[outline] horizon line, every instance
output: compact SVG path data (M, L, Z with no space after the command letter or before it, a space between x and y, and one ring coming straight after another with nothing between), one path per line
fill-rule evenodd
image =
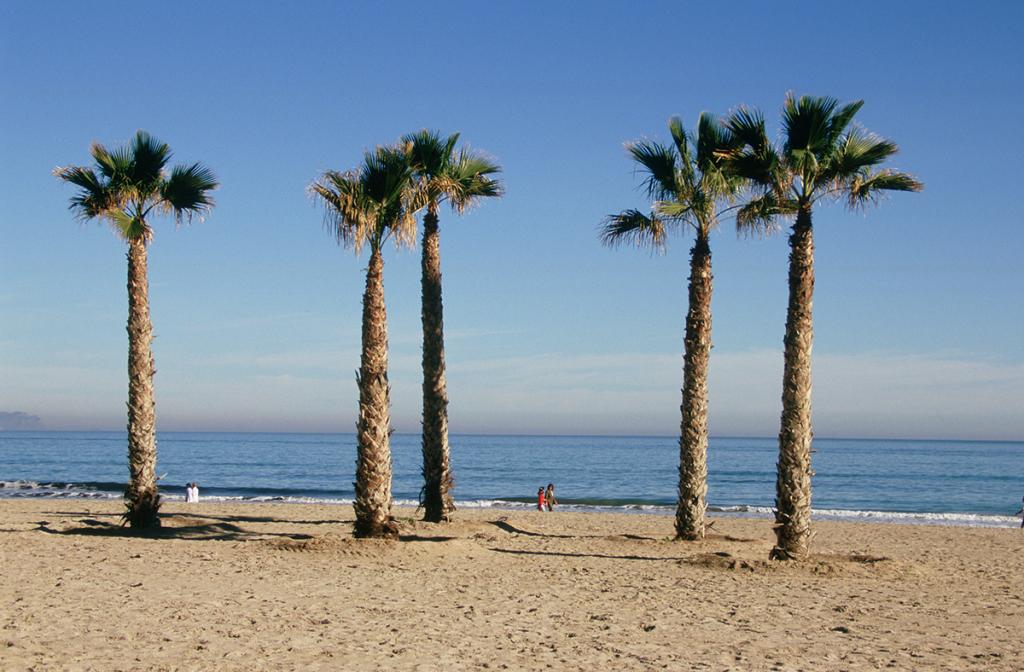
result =
M541 433L477 432L451 432L450 436L509 437L542 438L593 438L678 439L678 435L650 434L611 434ZM811 440L848 441L879 441L977 443L1024 443L1024 439L936 438L876 437L830 436L816 436ZM213 430L158 430L157 433L198 434L305 435L356 435L355 431L297 431ZM0 429L0 433L117 433L128 434L125 429L39 429ZM722 435L709 435L709 439L748 439L777 440L777 436L720 434ZM392 435L417 436L420 432L392 431Z

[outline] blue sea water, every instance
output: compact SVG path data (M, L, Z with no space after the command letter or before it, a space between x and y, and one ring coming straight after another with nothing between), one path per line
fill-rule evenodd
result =
M815 439L813 508L817 517L984 526L1014 526L1024 490L1024 442L988 442ZM561 505L576 510L669 513L674 511L678 458L677 438L668 437L518 436L455 435L451 437L457 504L462 507L531 507L538 487L554 481ZM204 499L352 502L356 440L353 434L198 433L163 432L158 435L158 473L165 474L160 486L165 498L183 498L185 482L199 481ZM0 432L0 497L120 497L127 477L126 438L122 432ZM723 515L771 516L778 441L771 439L714 437L709 448L709 511ZM395 434L392 438L395 501L415 505L421 489L419 435Z

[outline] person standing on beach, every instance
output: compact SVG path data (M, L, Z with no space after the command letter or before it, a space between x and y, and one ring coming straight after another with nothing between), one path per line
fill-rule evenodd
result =
M199 503L199 486L197 482L192 482L192 499L193 503Z
M537 506L539 511L545 511L545 491L543 487L540 487L537 494L538 498Z
M1017 513L1016 515L1021 515L1022 517L1021 525L1021 529L1024 529L1024 497L1022 497L1022 503L1021 508Z
M549 483L545 494L545 498L547 509L549 512L553 511L554 507L557 503L555 496L555 487L553 483Z
M186 486L186 498L185 503L192 503L194 500L194 496L193 483L189 482Z

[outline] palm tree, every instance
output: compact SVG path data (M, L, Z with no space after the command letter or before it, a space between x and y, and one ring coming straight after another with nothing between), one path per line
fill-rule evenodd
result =
M858 101L841 106L834 98L802 96L798 99L788 94L783 109L784 144L778 150L767 138L762 114L742 107L727 119L726 125L742 144L727 155L726 170L755 184L753 197L736 213L739 226L764 224L780 218L794 219L789 240L789 293L784 350L784 373L776 496L776 544L771 553L772 559L799 559L808 556L810 539L812 426L811 421L811 359L813 336L812 306L814 275L812 212L815 204L843 198L853 208L876 202L883 191L920 191L923 185L909 174L876 167L898 151L897 145L850 124L864 102Z
M391 514L392 499L391 492L392 470L389 440L390 435L387 321L383 283L382 245L391 237L401 246L414 243L415 219L413 176L406 145L380 147L365 154L362 165L357 169L343 173L328 171L309 187L313 195L326 207L325 221L340 243L353 248L358 255L365 244L371 249L363 299L361 364L356 378L360 394L357 427L357 457L354 506L356 517L354 532L356 537L397 538L398 528Z
M483 198L501 196L502 188L492 176L501 171L499 166L481 155L463 149L456 153L455 146L459 137L458 133L445 137L435 131L422 130L402 138L408 145L422 200L426 203L422 244L422 309L421 314L423 329L423 431L422 442L424 486L421 497L425 520L431 522L448 521L455 509L452 493L453 484L448 437L448 399L446 387L440 254L439 207L445 201L459 214Z
M155 405L153 391L154 362L151 350L152 330L149 307L147 264L147 246L154 236L149 221L150 216L162 213L173 214L178 222L208 212L214 204L210 193L218 184L212 172L198 163L174 166L168 173L166 166L171 156L169 146L139 130L128 146L111 151L96 142L90 147L96 168L73 166L55 169L56 176L80 188L78 194L71 198L70 209L82 220L105 219L128 245L128 296L129 310L127 330L129 339L128 452L130 479L125 492L126 509L125 520L134 528L159 527L158 511L160 506L156 473Z
M627 144L628 151L646 175L645 190L654 201L651 215L632 209L606 218L602 231L603 242L611 246L626 242L660 251L664 249L668 226L693 228L696 240L690 252L689 305L686 322L683 387L682 394L678 501L675 525L677 539L693 540L704 539L707 484L707 379L711 340L711 312L712 282L710 236L724 210L719 208L734 196L741 181L722 172L722 155L733 148L734 140L711 114L701 113L696 135L686 133L678 117L668 121L674 145L668 146L645 140Z

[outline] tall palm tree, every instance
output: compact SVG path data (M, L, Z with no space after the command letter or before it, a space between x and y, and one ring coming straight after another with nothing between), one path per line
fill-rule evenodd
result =
M898 151L897 145L851 124L863 104L862 100L840 106L837 100L827 97L786 96L782 117L784 134L782 148L776 148L766 135L763 115L743 107L730 116L725 124L743 145L727 154L726 170L755 184L754 195L737 213L738 225L757 225L783 218L793 220L789 244L789 292L784 350L784 372L776 495L776 544L771 553L772 559L801 559L809 553L811 515L812 439L811 410L811 358L813 338L812 306L814 279L812 209L819 203L843 198L853 208L876 202L883 191L920 191L924 186L911 175L877 167Z
M701 113L696 134L686 133L679 118L671 118L668 125L674 142L671 146L645 140L627 144L628 151L646 175L645 188L648 196L654 200L651 215L632 209L606 218L602 231L603 243L612 246L626 242L660 251L664 249L668 226L693 228L696 242L690 252L689 301L686 323L682 398L678 500L675 526L677 538L691 540L704 539L707 484L707 397L708 364L711 346L711 319L712 281L710 235L740 184L740 180L723 172L721 156L733 148L734 141L730 133L710 114Z
M82 220L105 219L128 245L128 335L129 339L128 452L130 479L125 492L126 509L125 518L133 528L159 527L158 511L160 506L156 473L155 402L153 392L154 361L151 350L152 330L149 307L147 264L147 246L154 236L149 222L151 215L171 214L179 221L206 213L213 205L211 193L218 185L213 173L199 163L166 169L171 153L169 146L139 130L128 146L111 151L96 142L90 147L96 168L74 166L57 168L53 174L81 189L70 201L70 209Z
M410 149L410 155L422 201L426 204L422 245L422 305L421 314L423 330L423 429L422 442L424 486L421 497L425 520L431 522L448 521L455 509L452 492L453 485L448 438L448 399L446 386L440 251L439 208L446 201L459 215L482 198L501 196L502 188L493 176L501 171L500 166L481 155L465 149L456 152L457 133L446 137L435 131L423 130L403 137Z
M361 167L347 172L327 171L309 187L313 195L321 201L326 210L325 221L340 243L353 248L358 255L365 244L371 249L363 299L361 365L356 379L360 394L357 427L357 457L354 506L356 517L354 533L357 537L386 538L398 537L398 528L391 514L392 465L389 441L390 433L387 322L383 283L382 245L390 238L400 245L410 245L414 242L415 214L413 176L406 145L381 147L366 153Z

